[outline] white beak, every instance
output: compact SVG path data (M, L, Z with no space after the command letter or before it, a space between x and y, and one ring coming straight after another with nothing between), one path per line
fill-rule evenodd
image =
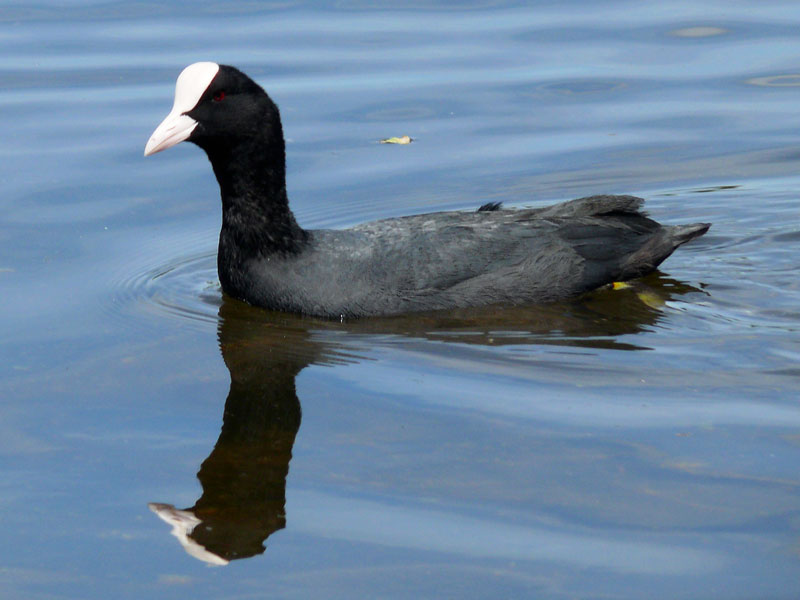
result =
M212 62L199 62L188 66L182 71L177 80L174 103L172 110L152 134L145 147L144 156L148 156L171 147L187 139L198 124L195 120L185 114L194 108L205 91L219 71L219 65Z
M155 130L148 141L144 151L144 156L148 156L171 147L187 139L198 124L194 119L173 109Z

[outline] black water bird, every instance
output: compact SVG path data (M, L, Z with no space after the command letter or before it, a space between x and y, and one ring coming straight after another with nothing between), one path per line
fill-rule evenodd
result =
M152 135L145 148L146 157L188 139L207 153L221 190L222 222L218 252L218 271L223 290L233 297L270 309L333 318L374 316L479 306L536 304L572 297L616 281L630 280L651 272L679 246L707 232L709 223L665 227L643 215L641 197L603 195L583 198L543 208L506 210L491 202L475 212L443 212L379 220L343 230L307 230L300 227L289 207L285 179L285 145L278 108L260 86L235 67L202 62L190 65L178 76L173 109Z

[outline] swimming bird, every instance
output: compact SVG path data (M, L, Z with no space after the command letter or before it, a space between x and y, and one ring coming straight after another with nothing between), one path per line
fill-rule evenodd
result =
M290 209L285 181L285 144L278 107L258 84L235 67L200 61L185 68L177 79L173 108L146 143L145 157L186 140L205 150L221 189L222 219L217 260L222 291L240 300L269 309L330 318L350 318L480 306L534 304L569 298L614 282L636 278L651 272L679 246L707 232L710 223L663 226L642 213L643 199L632 196L598 195L540 208L507 210L492 202L470 212L440 212L379 220L340 230L301 228Z

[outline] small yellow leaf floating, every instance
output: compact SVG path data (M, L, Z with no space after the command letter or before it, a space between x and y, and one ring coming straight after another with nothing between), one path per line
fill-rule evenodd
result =
M400 137L392 137L385 139L381 139L380 142L382 144L408 144L413 141L411 137L407 135Z
M614 282L610 285L613 290L617 290L628 289L632 287L631 284L624 282Z

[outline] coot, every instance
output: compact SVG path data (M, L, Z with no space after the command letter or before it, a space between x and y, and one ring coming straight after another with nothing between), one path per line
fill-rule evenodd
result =
M298 224L289 207L285 181L285 145L278 108L261 87L235 67L200 61L185 68L178 77L173 108L146 144L145 157L188 139L206 151L221 189L222 223L218 251L218 271L223 291L236 298L269 309L333 318L360 317L489 305L514 305L548 302L574 296L610 283L649 274L680 245L707 232L709 223L664 227L642 214L643 199L631 196L591 196L543 208L508 210L490 203L473 212L441 212L375 221L344 230L305 230Z

